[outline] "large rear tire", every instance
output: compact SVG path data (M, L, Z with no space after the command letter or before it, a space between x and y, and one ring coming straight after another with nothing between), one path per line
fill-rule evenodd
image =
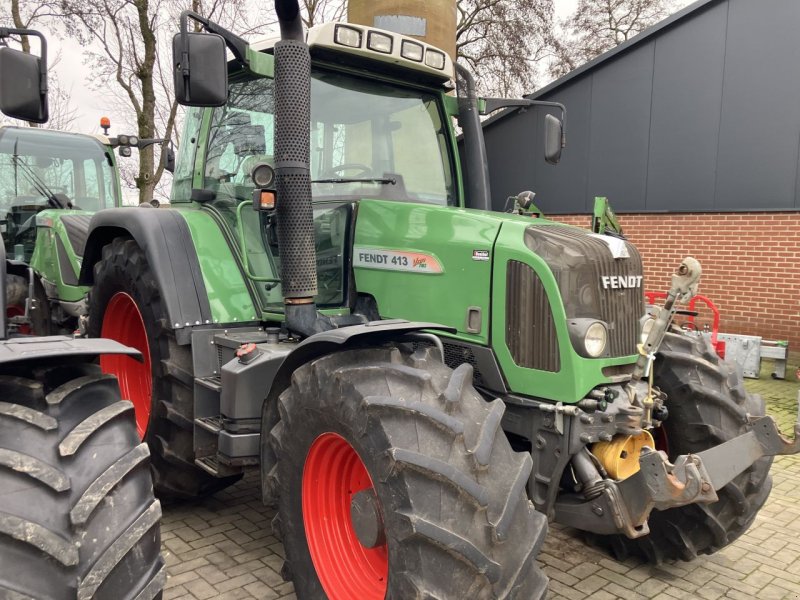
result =
M709 342L703 337L668 332L655 363L654 382L666 394L669 417L664 425L668 455L673 459L679 455L699 452L720 444L746 431L747 415L764 415L765 411L763 399L746 393L740 375L719 359ZM694 504L662 511L653 511L649 519L650 535L633 541L623 536L611 536L609 540L615 553L620 559L634 553L656 564L669 559L692 560L701 554L712 554L734 541L748 529L770 493L772 482L769 474L772 458L766 457L759 460L718 492L719 501L710 505Z
M278 529L285 547L288 569L299 597L306 599L504 598L539 599L546 593L547 581L535 562L547 531L546 517L535 511L525 492L532 465L529 454L513 452L499 424L505 408L501 399L487 404L472 387L472 367L466 364L452 371L423 349L411 355L396 348L382 347L338 352L315 360L294 371L291 387L279 398L280 422L272 429L270 441L277 458L277 488L280 492Z
M103 371L117 375L124 398L130 398L135 407L138 432L150 448L152 455L151 465L156 493L162 500L189 499L205 496L235 483L242 475L218 479L194 464L193 428L194 412L192 355L190 346L178 344L169 323L158 285L148 264L146 255L133 239L117 238L103 248L102 258L94 267L94 285L89 296L89 336L111 338L141 351L146 359L144 365L127 356L108 356L101 359Z
M12 377L7 366L0 376L0 568L0 598L94 599L102 600L159 598L167 576L160 550L160 503L154 499L147 457L147 447L137 437L130 402L121 401L118 384L113 377L101 374L97 365L77 364L33 368L15 363Z

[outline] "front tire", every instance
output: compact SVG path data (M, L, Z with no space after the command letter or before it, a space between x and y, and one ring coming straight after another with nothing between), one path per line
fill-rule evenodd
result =
M548 584L535 559L547 532L546 517L535 511L525 492L532 465L529 454L513 452L499 424L505 407L501 399L487 404L472 387L472 367L465 364L452 371L430 355L428 350L408 354L395 347L347 350L320 358L295 370L290 388L279 397L280 422L272 429L270 442L277 458L277 488L279 492L279 528L298 597L306 599L453 598L542 598Z
M0 598L32 598L54 600L89 599L101 600L152 599L161 595L167 573L160 552L160 503L154 499L147 458L147 447L137 439L130 402L121 401L116 379L101 373L96 365L81 364L35 367L14 365L14 375L0 374L0 518Z
M655 363L654 382L666 394L669 417L664 423L669 457L673 459L682 454L696 453L718 445L745 432L749 415L764 415L765 411L763 399L746 392L740 375L719 359L709 342L703 337L672 332L666 335ZM612 549L622 559L631 554L638 555L654 563L675 559L692 560L701 554L712 554L733 542L749 528L770 493L772 483L769 471L773 457L763 457L718 492L719 501L712 504L693 504L664 511L653 511L649 519L650 535L633 541L623 536L611 536Z
M102 258L94 267L94 285L89 295L89 337L103 337L116 340L142 352L145 360L143 364L127 356L109 356L100 358L102 370L117 376L124 397L131 399L135 407L137 426L140 436L149 445L152 455L151 465L156 493L162 500L191 499L211 494L238 481L242 475L217 478L195 465L193 431L194 412L192 346L178 344L167 317L160 290L143 251L133 239L117 238L103 248Z

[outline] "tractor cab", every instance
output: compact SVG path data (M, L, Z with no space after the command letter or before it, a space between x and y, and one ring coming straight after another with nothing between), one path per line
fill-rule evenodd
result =
M319 292L315 301L324 308L341 307L349 303L347 296L352 222L356 205L364 199L452 207L463 206L455 137L450 123L458 109L454 98L448 95L455 75L452 61L443 52L427 44L371 28L329 23L310 28L307 38L312 58L310 93L310 170ZM250 43L248 69L230 64L226 105L189 110L183 140L198 140L181 148L170 201L174 207L193 199L218 215L238 245L247 274L255 283L264 310L277 313L284 308L279 276L281 262L273 210L251 210L254 190L274 186L275 87L272 38Z
M120 205L120 190L113 157L106 138L37 128L17 127L1 127L0 132L0 223L8 255L18 260L30 261L36 241L36 217L42 211L54 209L78 215ZM83 232L79 237L85 237L89 219L67 219L73 228L78 227Z

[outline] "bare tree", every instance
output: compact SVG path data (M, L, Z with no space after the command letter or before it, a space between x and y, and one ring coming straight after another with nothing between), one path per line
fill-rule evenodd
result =
M159 147L164 152L174 134L178 112L172 88L171 57L171 39L178 27L177 17L186 4L177 0L97 0L90 3L83 0L61 0L60 5L63 14L73 17L74 26L67 31L87 47L86 60L91 66L96 86L107 94L115 94L130 115L140 139L159 137L165 140ZM133 179L141 202L150 201L163 174L163 166L155 161L155 145L140 150L138 171ZM192 0L191 7L194 11L214 19L225 22L241 17L244 0Z
M560 76L631 38L666 17L678 7L687 4L687 0L580 0L574 12L562 25L566 33L564 37L553 35L550 40L554 58L550 70L551 74L556 77Z
M346 4L345 0L301 0L300 4L301 8L304 25L309 28L322 23L334 21L341 21L345 19L346 11Z
M535 89L540 63L550 52L547 42L553 27L554 13L552 0L458 0L456 42L458 60L472 71L476 78L481 92L488 95L516 96Z

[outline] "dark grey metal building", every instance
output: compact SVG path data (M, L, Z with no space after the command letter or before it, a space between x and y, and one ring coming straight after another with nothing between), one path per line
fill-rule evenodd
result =
M492 118L484 124L495 210L502 210L506 196L528 189L537 192L536 202L544 212L554 214L583 213L591 210L594 196L608 196L617 212L674 212L800 210L800 0L700 0L645 32L528 97L562 102L568 107L567 146L559 166L547 165L542 158L541 109L513 112Z

